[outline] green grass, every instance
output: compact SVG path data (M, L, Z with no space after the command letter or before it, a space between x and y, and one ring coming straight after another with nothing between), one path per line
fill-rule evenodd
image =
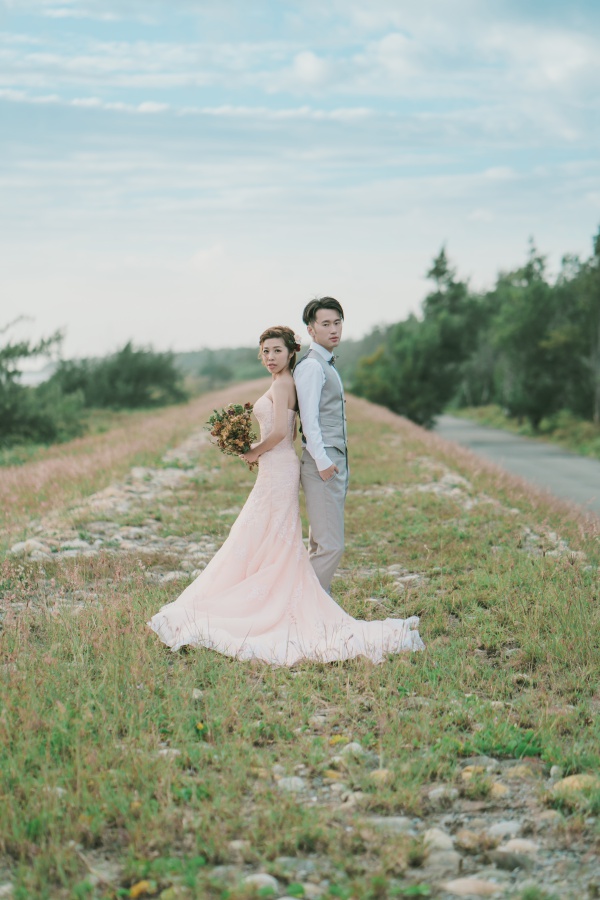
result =
M567 411L562 411L543 419L537 432L527 421L508 416L498 405L487 405L487 406L463 408L448 410L454 415L478 422L480 424L510 431L524 436L538 438L555 443L567 449L584 456L600 459L600 425L590 421L580 419Z
M0 640L0 865L10 872L17 898L102 898L129 896L131 887L147 880L149 890L180 896L239 900L261 895L213 876L214 868L231 862L230 841L245 840L244 860L294 886L302 880L279 872L277 858L326 856L330 897L429 896L428 884L412 885L403 875L422 859L422 849L408 835L382 835L363 821L367 814L421 814L424 789L433 781L458 782L457 759L481 753L501 758L535 757L568 773L600 769L600 724L596 713L599 659L598 548L594 533L520 493L518 515L490 502L466 510L459 500L418 491L416 487L433 476L423 457L448 466L474 481L475 488L513 507L510 485L497 483L484 470L475 475L415 429L369 417L367 405L351 404L352 489L347 506L348 544L342 576L334 582L335 597L353 614L368 617L420 615L426 653L393 657L378 667L361 659L333 665L304 664L291 671L235 661L206 651L169 652L144 626L148 618L181 590L181 585L149 585L136 559L112 556L36 564L5 560L0 577L7 614ZM255 478L237 461L222 459L209 447L204 462L220 474L193 487L196 496L184 505L175 497L159 509L164 533L225 537L232 518L217 511L242 504ZM364 794L360 807L345 809L318 794L335 753L351 739L374 752L393 776L385 785L375 785L365 766L350 764L342 777L348 788ZM542 520L588 555L586 561L529 555L521 548L523 526L539 526ZM39 598L51 578L66 592L93 585L102 604L75 614L53 606L10 613L14 604ZM273 765L292 776L299 765L316 786L317 802L302 803L277 789ZM426 577L400 590L385 567L395 564ZM490 787L485 777L471 781L463 796L485 800ZM329 710L324 728L312 727L310 717ZM78 527L85 533L86 523L79 512Z

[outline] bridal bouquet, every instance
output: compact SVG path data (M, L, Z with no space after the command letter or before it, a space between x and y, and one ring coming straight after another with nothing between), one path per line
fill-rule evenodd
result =
M215 437L217 446L225 455L239 456L251 449L252 442L256 440L257 436L252 427L251 415L253 407L251 403L247 402L243 406L239 404L231 404L220 410L215 409L213 413L209 418L207 423L211 436ZM253 462L250 468L258 464Z

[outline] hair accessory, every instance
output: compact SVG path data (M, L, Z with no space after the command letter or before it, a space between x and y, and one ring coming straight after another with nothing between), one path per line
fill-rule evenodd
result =
M295 348L296 352L299 352L301 349L301 338L298 334L294 334Z

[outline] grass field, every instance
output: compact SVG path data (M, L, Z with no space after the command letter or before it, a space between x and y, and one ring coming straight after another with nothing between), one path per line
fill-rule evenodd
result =
M351 485L347 506L347 549L333 595L352 615L369 618L420 616L425 653L393 657L377 667L362 659L331 665L303 664L288 671L239 662L205 651L170 653L145 627L146 620L187 583L149 580L148 568L161 560L122 551L36 562L6 554L1 571L0 762L0 898L231 898L283 897L372 898L445 895L422 829L442 822L430 799L431 788L444 787L455 815L504 816L525 803L534 822L548 809L560 812L551 837L557 856L573 856L578 869L599 844L600 782L590 777L574 795L550 789L549 770L595 775L600 767L598 549L596 524L378 407L349 397ZM98 514L78 501L122 477L131 465L164 466L161 455L201 423L214 405L258 395L259 382L122 424L115 432L95 436L0 474L4 545L29 537L27 517L44 513L85 535ZM193 478L142 510L121 514L120 528L155 522L163 538L222 541L255 480L243 465L203 446ZM533 900L554 896L544 887L524 886L511 875L501 894ZM484 846L464 854L457 871L476 872L483 867ZM500 762L500 776L481 766L464 775L467 758L488 756ZM403 815L415 826L396 831L380 826ZM501 766L526 761L519 778ZM69 605L76 592L93 600Z

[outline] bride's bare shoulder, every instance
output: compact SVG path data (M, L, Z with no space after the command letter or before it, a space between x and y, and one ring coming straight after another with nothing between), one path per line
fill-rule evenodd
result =
M286 398L289 407L292 408L296 406L296 393L295 384L291 373L286 373L279 376L275 381L272 387L272 390L276 390L278 396Z

